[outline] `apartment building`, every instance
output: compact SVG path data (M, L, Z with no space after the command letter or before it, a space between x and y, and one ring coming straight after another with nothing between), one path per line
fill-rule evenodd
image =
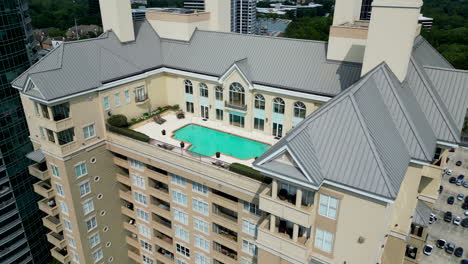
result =
M468 72L455 69L418 34L421 1L375 1L371 21L360 21L360 1L338 0L329 42L296 40L212 31L222 16L213 11L184 13L170 10L147 13L145 22L133 24L128 1L101 2L105 34L96 39L64 43L14 81L13 86L19 89L36 155L45 157L36 174L52 187L50 192L39 192L44 198L38 205L48 215L43 223L51 230L49 241L53 244L52 255L61 263L316 263L418 263L426 237L429 213L436 199L448 149L458 145L468 100ZM131 125L120 128L107 119L125 115ZM396 16L401 16L401 24L394 23ZM216 1L221 8L227 1Z

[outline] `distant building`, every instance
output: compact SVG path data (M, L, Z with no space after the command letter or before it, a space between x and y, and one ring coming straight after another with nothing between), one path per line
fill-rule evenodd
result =
M293 20L282 19L264 18L260 18L258 19L257 20L257 34L260 35L274 36L275 37L280 35L285 32L288 26L292 21Z
M312 2L311 2L307 5L286 5L279 3L271 4L271 8L257 8L257 12L260 13L265 14L269 14L286 15L288 11L291 12L291 10L294 14L294 17L297 13L297 9L312 9L317 8L323 6L320 4L316 4Z
M205 0L187 0L189 1L184 1L184 8L198 10L204 10L205 6Z

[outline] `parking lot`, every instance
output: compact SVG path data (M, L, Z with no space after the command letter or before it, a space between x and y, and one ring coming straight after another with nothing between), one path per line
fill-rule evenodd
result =
M443 190L434 207L433 212L437 216L438 220L429 226L429 235L426 243L434 246L434 250L431 256L423 256L420 263L458 263L463 259L468 259L468 228L465 228L460 225L454 225L453 222L448 223L443 220L445 211L451 211L454 217L458 216L463 219L468 216L464 216L465 211L461 207L463 201L456 200L456 196L460 193L467 197L468 193L468 188L449 183L450 176L445 175L442 180ZM465 181L468 181L468 149L463 149L459 148L454 153L450 153L448 167L453 170L452 176L456 177L461 174L465 175ZM448 254L442 249L436 247L436 239L443 239L447 241L447 243L452 242L456 243L456 247L462 247L464 250L463 256L460 258ZM455 201L453 205L446 204L449 196L455 196ZM462 165L458 166L454 165L458 161L462 161Z

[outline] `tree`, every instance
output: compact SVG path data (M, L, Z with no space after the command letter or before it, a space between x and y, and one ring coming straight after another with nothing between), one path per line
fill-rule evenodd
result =
M332 22L331 18L317 17L312 18L308 17L304 17L293 21L294 22L290 23L285 33L285 37L292 38L304 39L315 40L328 40L329 29Z

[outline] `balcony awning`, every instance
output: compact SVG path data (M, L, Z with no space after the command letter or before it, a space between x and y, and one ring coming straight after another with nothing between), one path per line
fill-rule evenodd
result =
M418 200L417 203L413 219L413 223L421 226L426 227L429 225L429 221L430 215L432 212L432 210L427 204L420 200Z
M45 161L45 156L40 148L36 150L31 152L26 155L27 158L38 163L40 163Z

